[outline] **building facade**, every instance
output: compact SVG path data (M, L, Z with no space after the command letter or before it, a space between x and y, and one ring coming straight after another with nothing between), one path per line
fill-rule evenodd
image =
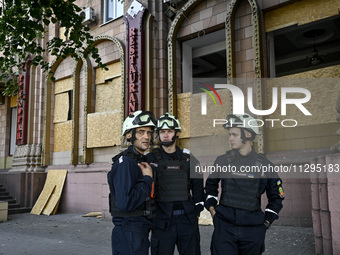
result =
M155 1L145 0L133 1L90 0L77 2L84 10L86 24L90 29L102 59L110 71L99 69L93 59L80 56L80 60L47 58L53 65L55 81L51 81L38 67L28 69L25 75L21 77L28 100L19 103L16 98L2 97L0 101L0 181L23 207L32 207L41 190L48 170L65 168L68 172L59 208L60 212L81 213L100 210L108 217L108 188L106 176L111 166L111 158L125 147L121 138L121 128L123 121L128 114L138 109L151 110L158 117L168 111L178 116L183 128L180 138L181 146L192 147L194 138L206 139L217 134L203 128L193 118L197 99L192 85L194 79L225 79L226 83L233 84L246 94L250 86L254 108L262 110L269 109L285 88L306 88L313 98L305 105L313 117L307 116L301 112L301 108L287 106L287 116L283 119L298 120L298 126L287 128L282 121L282 104L266 117L279 121L265 123L261 128L262 134L255 144L258 150L265 153L275 164L285 166L325 165L340 162L337 152L339 103L340 79L340 46L339 0L279 0L183 0ZM339 185L337 180L321 179L306 172L303 178L291 178L282 173L285 190L284 206L278 224L314 226L317 252L340 251L340 233L330 227L339 224L340 207L334 204ZM60 37L67 40L63 30L56 25L49 25L47 38ZM222 154L228 148L227 141L213 146L217 154ZM227 111L232 112L232 99L220 92L226 103ZM198 154L204 154L207 147L196 150Z

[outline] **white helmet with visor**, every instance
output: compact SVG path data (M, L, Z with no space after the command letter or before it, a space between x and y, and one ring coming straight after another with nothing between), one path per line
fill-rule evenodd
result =
M125 120L123 124L122 132L122 136L124 136L131 130L137 128L146 126L150 126L152 129L155 128L156 124L156 120L153 113L150 111L143 111L139 110L128 116Z
M179 120L174 116L168 113L166 113L166 114L160 117L159 118L157 121L157 126L156 124L157 131L158 131L162 129L173 129L179 132L181 132L181 128Z

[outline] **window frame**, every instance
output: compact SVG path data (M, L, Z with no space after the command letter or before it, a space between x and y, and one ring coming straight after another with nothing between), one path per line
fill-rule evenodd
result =
M105 24L121 17L124 15L124 3L123 3L118 0L103 0L103 24ZM108 7L109 9L108 2L111 1L112 1L113 7L113 17L111 18L109 18L109 12ZM118 13L118 9L117 6L120 5L121 5L122 9L122 13Z
M17 118L18 106L17 106L10 108L11 110L10 115L11 113L10 122L10 133L9 150L9 156L13 156L15 152L16 146L16 140L17 122Z
M194 58L203 56L211 54L222 50L226 50L226 43L225 32L224 28L219 30L215 31L206 35L204 35L210 39L206 39L203 37L199 37L199 36L181 43L182 49L182 60L181 58L182 64L182 93L192 92L193 84L193 71L192 67ZM211 44L211 38L214 38L214 40Z

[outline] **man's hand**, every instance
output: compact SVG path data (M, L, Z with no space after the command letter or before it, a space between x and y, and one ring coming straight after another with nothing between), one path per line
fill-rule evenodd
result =
M209 209L210 214L211 212L212 219L216 213L215 208L214 210L214 206L210 206Z
M151 166L147 163L146 162L142 162L137 164L139 165L139 166L142 172L143 176L147 175L151 177L152 179L153 175Z

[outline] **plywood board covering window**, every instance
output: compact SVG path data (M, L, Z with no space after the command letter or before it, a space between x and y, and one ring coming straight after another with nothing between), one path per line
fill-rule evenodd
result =
M60 123L64 122L68 120L69 110L70 109L69 94L68 92L66 92L59 94L55 95L55 104L54 121L52 122L56 123Z
M87 144L88 148L105 147L111 146L120 145L121 125L121 112L108 112L106 113L97 113L89 114L87 118L88 128L87 140Z
M120 92L121 82L121 78L119 77L107 82L108 83L97 85L96 88L96 100L95 111L98 112L104 112L119 109L121 105L121 100L120 96L118 96Z
M72 121L66 121L68 122L61 123L57 123L53 126L55 127L54 132L54 152L71 151L72 147L72 138L71 140L72 134Z

